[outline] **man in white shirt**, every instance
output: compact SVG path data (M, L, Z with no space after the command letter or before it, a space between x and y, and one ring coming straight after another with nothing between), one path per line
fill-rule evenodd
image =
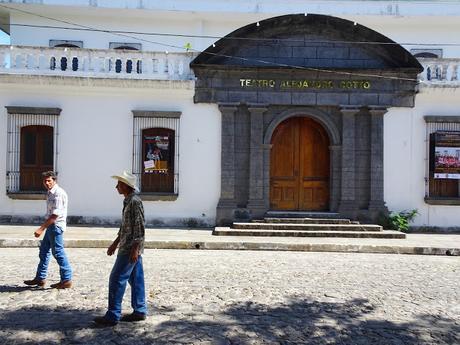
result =
M66 192L57 184L57 178L55 173L51 171L47 171L42 174L44 187L48 190L47 195L47 210L45 222L34 232L34 236L38 238L47 229L40 245L39 256L40 260L37 269L35 279L23 281L27 285L44 287L46 282L47 272L51 252L59 265L60 269L60 282L49 285L53 288L64 289L72 287L72 270L64 250L64 246L63 233L66 228L66 223L68 199Z

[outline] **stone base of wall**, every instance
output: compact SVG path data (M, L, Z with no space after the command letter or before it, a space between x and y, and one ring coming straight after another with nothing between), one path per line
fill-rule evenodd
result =
M214 219L208 218L200 218L196 217L182 218L146 218L146 228L164 228L169 227L192 228L210 228L215 226L215 222ZM77 216L68 216L67 222L68 226L73 226L120 227L120 218L114 218L93 217ZM20 216L0 215L0 224L5 225L39 225L43 223L44 219L40 216Z
M448 227L428 226L411 226L408 232L407 233L428 234L432 233L434 234L438 233L455 234L460 234L460 227Z

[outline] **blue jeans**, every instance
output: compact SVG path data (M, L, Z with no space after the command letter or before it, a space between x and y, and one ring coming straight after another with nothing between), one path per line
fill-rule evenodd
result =
M147 314L147 308L145 294L144 274L143 270L142 257L138 256L138 261L132 264L129 260L129 255L118 255L110 275L109 286L109 295L108 310L105 315L105 318L112 321L118 321L121 317L122 301L128 281L131 288L131 305L135 313L143 314Z
M51 255L51 253L56 260L60 268L60 274L61 282L73 279L72 278L72 270L64 250L63 231L59 226L52 224L47 228L39 249L39 256L40 260L37 269L36 278L42 280L46 279L48 267Z

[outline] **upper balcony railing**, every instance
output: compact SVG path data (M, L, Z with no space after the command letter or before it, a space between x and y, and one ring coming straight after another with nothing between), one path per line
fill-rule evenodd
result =
M188 80L193 79L193 73L188 66L196 54L188 53L147 52L133 50L60 48L13 46L0 46L0 73L15 74L67 76L102 78L117 78L163 80ZM423 86L434 86L451 87L455 88L460 87L460 59L446 59L418 58L425 70L418 76Z
M460 59L453 59L431 58L418 58L419 62L421 63L425 70L418 76L422 83L426 85L452 87L460 87Z
M140 51L107 49L109 50L91 49L64 48L30 47L20 46L0 46L0 73L39 75L71 76L80 77L107 78L147 79L158 80L189 80L193 78L193 74L188 65L194 57L192 53L146 52Z

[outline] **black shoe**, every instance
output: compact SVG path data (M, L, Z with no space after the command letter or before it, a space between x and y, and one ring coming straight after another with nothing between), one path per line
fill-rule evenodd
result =
M131 314L125 315L121 317L120 321L127 322L134 322L146 320L146 314L138 313L134 312Z
M95 317L93 320L98 327L109 327L114 326L118 323L117 321L113 321L108 319L103 316L98 316L100 317Z

